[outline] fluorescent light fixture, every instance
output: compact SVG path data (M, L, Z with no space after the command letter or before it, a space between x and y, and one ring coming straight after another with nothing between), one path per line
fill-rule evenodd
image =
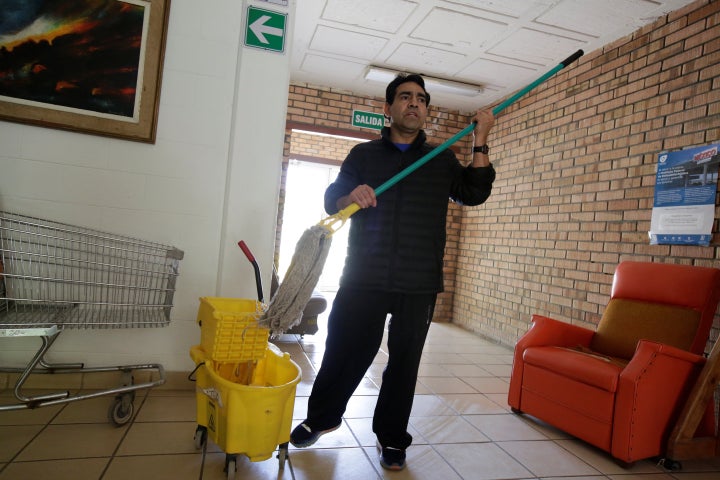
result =
M479 95L483 90L482 86L448 80L419 74L424 78L426 89L430 95L437 93L445 93L471 97ZM365 79L386 84L390 83L396 76L399 72L380 67L370 66L365 73Z
M371 81L388 84L394 79L398 72L393 71L379 67L369 66L365 73L365 79Z

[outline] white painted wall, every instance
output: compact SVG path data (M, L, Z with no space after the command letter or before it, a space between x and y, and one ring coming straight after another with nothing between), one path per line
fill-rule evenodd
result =
M245 14L249 4L289 14L288 43L291 38L295 0L287 8L261 1L217 0L210 1L172 0L166 49L156 144L152 145L0 121L0 210L35 216L173 245L184 251L171 323L167 328L92 330L67 330L61 334L48 356L51 361L82 361L91 366L159 362L169 371L186 371L194 367L188 353L190 346L199 342L199 329L195 320L199 296L256 297L253 269L236 244L244 238L260 263L268 295L281 167L289 78L289 44L283 54L243 47ZM0 365L24 366L39 344L38 339L0 338Z

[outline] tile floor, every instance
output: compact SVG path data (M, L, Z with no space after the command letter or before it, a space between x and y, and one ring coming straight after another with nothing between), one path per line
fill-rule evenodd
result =
M512 352L450 324L433 324L425 349L414 402L410 428L416 442L408 449L408 467L402 472L386 472L379 467L370 423L386 354L382 350L348 406L342 427L306 450L290 448L289 461L281 472L276 458L256 463L239 456L236 479L361 480L383 479L474 480L513 479L712 480L720 479L720 459L683 462L683 471L669 473L649 462L639 462L630 469L619 468L607 455L533 419L512 414L505 405ZM106 422L109 396L40 409L0 412L0 480L85 480L200 479L202 456L194 446L196 396L189 381L188 390L155 389L140 392L135 401L136 417L124 427L116 428ZM302 339L288 334L275 342L301 366L304 378L297 388L293 426L303 418L314 375L322 356L324 340L322 333ZM223 471L225 454L211 442L204 463L203 478L207 480L227 478ZM11 391L0 391L0 402L12 403Z

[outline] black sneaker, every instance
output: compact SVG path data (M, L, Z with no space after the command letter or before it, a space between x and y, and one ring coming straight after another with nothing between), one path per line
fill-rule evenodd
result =
M306 423L300 423L292 432L290 436L290 443L297 448L304 448L312 445L324 434L337 430L340 426L340 424L332 428L326 430L316 431L312 430Z
M393 471L399 471L404 469L406 465L406 454L405 450L391 447L381 447L378 443L378 447L380 450L380 465L385 469Z

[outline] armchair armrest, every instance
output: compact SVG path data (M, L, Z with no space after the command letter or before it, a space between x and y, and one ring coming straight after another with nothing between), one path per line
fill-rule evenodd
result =
M524 350L532 346L551 346L570 347L581 346L588 347L596 331L540 315L533 315L531 328L517 341L514 349L513 362L508 398L509 405L516 409L520 409L520 401L524 363L522 358Z
M634 355L620 376L616 400L615 416L613 422L612 455L623 461L628 462L663 454L671 428L675 421L691 387L705 362L704 357L667 345L647 340L640 340Z
M596 331L581 327L540 315L533 315L531 328L518 341L516 345L516 352L520 349L520 353L530 346L559 346L563 347L584 346L589 346L591 340Z

